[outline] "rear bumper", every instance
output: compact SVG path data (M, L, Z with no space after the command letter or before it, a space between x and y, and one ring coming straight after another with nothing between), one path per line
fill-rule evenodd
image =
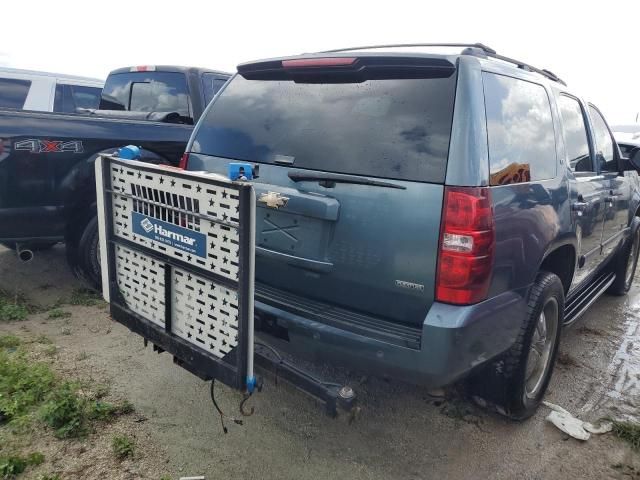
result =
M455 306L438 303L432 305L423 323L420 345L416 348L408 348L311 320L259 301L255 303L257 314L267 315L288 332L289 342L278 342L278 347L316 362L324 362L369 373L378 376L384 376L430 387L437 387L454 383L474 368L506 350L513 344L526 313L525 291L508 292L472 306Z

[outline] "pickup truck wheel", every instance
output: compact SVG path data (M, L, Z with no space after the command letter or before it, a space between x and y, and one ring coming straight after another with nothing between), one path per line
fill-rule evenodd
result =
M506 352L474 374L468 382L468 386L472 394L482 400L481 404L487 404L494 407L499 413L515 420L523 420L533 415L543 398L550 381L557 355L563 321L564 303L564 288L557 275L540 271L529 293L527 304L527 314L514 345Z
M616 256L613 261L613 268L616 278L607 291L607 293L618 296L625 295L631 288L636 272L640 247L640 220L636 217L633 221L631 227L631 234Z
M77 244L76 259L77 257L76 268L77 272L88 284L92 288L98 290L101 288L101 274L98 235L98 222L97 217L93 217L87 224Z

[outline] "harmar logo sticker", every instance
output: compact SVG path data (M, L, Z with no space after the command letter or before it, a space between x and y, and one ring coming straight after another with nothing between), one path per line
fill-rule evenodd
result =
M202 258L207 258L206 250L207 244L206 236L203 233L192 230L154 218L150 218L137 212L132 212L132 231L136 234L186 252L194 254Z
M154 228L154 226L152 222L147 218L144 218L140 223L145 232L150 233Z
M60 153L64 152L79 153L83 153L84 151L82 141L68 141L50 140L29 139L16 142L15 141L14 148L16 150L28 151L32 153Z

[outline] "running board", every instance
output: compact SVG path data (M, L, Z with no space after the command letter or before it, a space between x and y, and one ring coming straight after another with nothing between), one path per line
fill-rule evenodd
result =
M571 325L602 295L614 281L616 277L614 273L610 272L601 275L591 282L585 287L569 296L565 308L564 325L567 326Z

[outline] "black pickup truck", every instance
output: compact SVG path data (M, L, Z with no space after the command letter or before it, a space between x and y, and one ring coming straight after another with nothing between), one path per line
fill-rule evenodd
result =
M16 249L22 260L30 260L35 250L46 248L62 241L66 243L68 259L75 271L96 287L100 278L97 250L97 228L93 161L100 153L111 152L124 145L133 144L141 148L143 161L178 165L193 128L209 102L231 75L207 69L167 66L144 66L118 69L110 73L106 81L98 110L80 110L75 114L67 114L9 110L0 110L0 243Z

